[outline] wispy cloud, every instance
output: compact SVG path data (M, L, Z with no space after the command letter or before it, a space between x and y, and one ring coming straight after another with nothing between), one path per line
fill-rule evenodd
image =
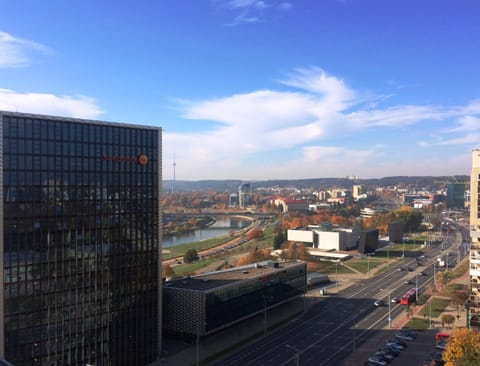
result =
M54 115L58 115L77 118L84 118L89 119L96 118L104 112L98 106L93 98L83 96L57 96L52 94L38 93L21 93L5 89L0 89L0 110L15 111L29 113L34 113Z
M291 2L282 0L213 0L214 4L232 13L234 19L226 25L233 26L249 23L255 23L264 21L271 15L275 13L289 11L292 7Z
M478 106L475 101L462 106L412 105L392 105L391 99L388 107L382 107L381 97L371 96L377 102L374 109L368 102L368 98L341 79L329 74L317 67L297 69L280 81L283 90L265 89L200 101L190 101L184 105L183 119L215 122L214 127L201 133L165 133L165 149L177 152L177 163L187 165L189 173L198 178L227 177L235 178L236 165L248 165L253 176L274 174L278 177L286 177L294 172L307 172L311 169L322 169L318 175L328 176L327 172L344 171L345 175L359 172L355 167L361 167L363 173L371 172L371 176L385 164L395 173L395 164L389 164L382 157L391 155L391 145L396 144L395 131L405 130L409 126L430 126L426 131L436 131L439 137L434 144L459 144L471 142L474 137L458 136L454 138L435 126L446 126L456 120L461 121L457 133L466 132L473 127L480 117L480 111L475 115ZM392 131L390 140L382 140L382 145L374 145L363 148L354 147L348 148L338 146L340 140L359 133L370 131L374 134L378 129ZM411 145L428 146L431 142L423 144L410 140ZM178 152L178 146L182 146L182 151ZM281 175L282 166L285 170Z
M49 48L39 43L13 36L6 32L0 31L0 67L19 67L28 66L31 62L33 58L39 54L46 54L50 52Z

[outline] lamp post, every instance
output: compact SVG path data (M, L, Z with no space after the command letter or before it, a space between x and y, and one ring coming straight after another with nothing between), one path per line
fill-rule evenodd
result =
M389 291L388 298L388 318L389 328L391 328L391 319L392 321L391 316L391 294Z
M416 301L418 304L418 295L419 291L418 284L418 274L416 274Z
M264 300L264 335L267 335L267 300L273 298L265 295L263 296Z
M290 349L291 349L296 352L295 358L296 360L296 366L298 366L301 364L299 363L300 357L300 350L297 348L288 344L284 344L286 345L284 346Z
M200 321L198 321L197 327L196 344L196 366L199 366L200 364Z
M338 262L335 263L336 269L336 293L338 293Z
M433 267L434 271L433 272L433 279L434 287L436 287L436 263L434 260Z
M389 244L387 247L387 269L389 269Z

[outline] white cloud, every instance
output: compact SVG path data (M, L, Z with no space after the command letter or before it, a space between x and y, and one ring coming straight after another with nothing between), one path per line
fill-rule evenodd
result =
M234 26L246 23L254 23L263 21L276 12L285 12L291 9L292 7L291 3L286 1L272 0L228 0L224 1L220 0L213 0L213 3L222 8L232 12L234 15L233 21L226 25Z
M28 66L30 63L32 58L37 54L45 54L49 52L48 47L38 43L13 36L0 30L0 67L17 67Z
M15 111L27 113L33 113L53 115L58 115L70 117L91 119L96 118L103 113L96 103L94 99L84 96L57 96L52 94L40 93L21 93L6 89L0 89L0 110Z
M450 132L467 131L473 131L480 130L480 117L475 117L471 116L467 115L469 116L464 116L460 118L458 122L459 126L449 130Z
M461 127L457 132L473 132L472 128L478 124L480 115L475 115L480 102L474 101L463 106L405 105L391 105L383 108L378 96L366 97L346 84L343 80L328 74L320 68L313 67L297 70L280 82L283 90L263 89L224 97L185 103L183 117L192 120L216 122L209 130L201 133L171 134L165 133L165 151L176 152L178 167L183 166L194 179L222 178L262 179L296 177L360 175L380 176L400 174L399 164L390 162L394 146L400 146L395 134L396 130L413 130L413 126L419 126L417 136L424 138L429 134L437 137L421 142L408 140L409 149L440 145L469 145L480 140L479 135L453 137L441 129L457 119ZM378 135L375 141L382 141L382 145L371 146L366 141L361 148L363 138L381 131L392 131L387 135ZM340 146L349 136L356 147ZM367 98L379 101L373 110ZM401 174L407 174L411 166L405 165Z

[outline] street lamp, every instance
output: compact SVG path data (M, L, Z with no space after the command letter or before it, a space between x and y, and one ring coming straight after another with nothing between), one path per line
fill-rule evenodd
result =
M196 366L199 366L200 364L200 334L201 322L199 321L197 325L196 344ZM207 324L208 323L203 323L203 326L206 326Z
M392 321L391 316L391 294L389 291L388 298L388 316L389 328L391 328L391 319Z
M264 301L264 335L267 335L267 300L272 299L272 297L263 295Z
M340 263L336 262L335 264L336 268L336 293L338 293L338 264Z
M419 290L418 285L418 274L416 274L416 301L418 304L418 294Z
M297 348L288 344L285 344L285 347L289 348L296 352L296 357L295 355L296 362L296 366L298 366L301 364L299 363L300 357L300 350Z

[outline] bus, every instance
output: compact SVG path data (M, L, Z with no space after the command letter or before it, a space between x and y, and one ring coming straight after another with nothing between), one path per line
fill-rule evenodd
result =
M401 297L400 302L400 303L406 305L410 304L416 300L416 290L415 288L411 288Z

